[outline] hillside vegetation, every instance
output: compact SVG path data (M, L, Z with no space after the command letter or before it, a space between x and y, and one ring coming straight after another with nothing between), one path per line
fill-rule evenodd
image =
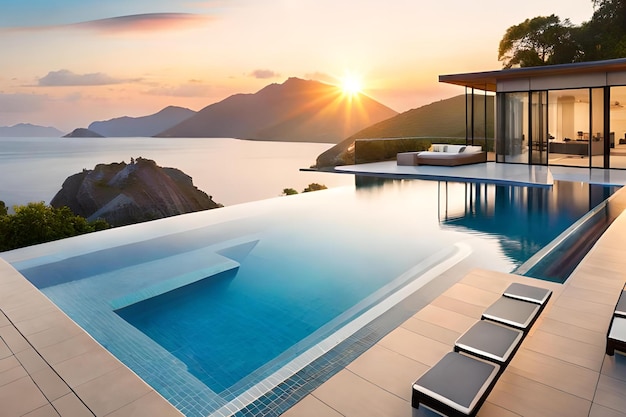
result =
M429 104L403 113L370 126L354 134L317 157L316 168L321 168L355 163L354 146L356 139L376 139L403 138L403 141L385 141L384 147L387 153L392 153L395 157L395 151L391 149L392 145L397 145L399 152L413 150L421 150L428 147L432 141L458 142L465 139L466 111L466 95L461 95ZM475 138L481 139L485 137L485 96L477 95L474 99L474 126ZM494 138L494 96L487 96L487 138ZM361 162L366 162L361 158L357 158Z

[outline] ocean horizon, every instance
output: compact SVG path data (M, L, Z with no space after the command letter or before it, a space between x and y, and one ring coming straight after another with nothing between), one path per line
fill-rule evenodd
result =
M98 164L129 162L131 158L141 157L154 160L159 166L177 168L192 177L195 186L209 195L217 202L226 206L266 199L280 196L284 188L293 188L300 193L308 184L316 182L331 188L343 186L354 186L354 176L299 170L313 165L318 155L330 148L334 144L253 141L229 138L150 138L140 137L118 138L42 138L0 137L0 201L4 201L7 207L42 201L48 204L60 189L67 177L79 173L84 169L91 170Z

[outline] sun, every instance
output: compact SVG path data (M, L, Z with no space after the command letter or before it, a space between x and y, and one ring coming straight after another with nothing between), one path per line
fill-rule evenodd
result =
M357 76L349 74L344 76L341 80L341 88L344 94L352 96L361 93L362 89L362 83L361 79Z

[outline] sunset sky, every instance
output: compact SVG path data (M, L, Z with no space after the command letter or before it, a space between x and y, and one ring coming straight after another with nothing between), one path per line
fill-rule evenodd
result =
M290 76L336 83L348 73L361 78L364 92L397 111L401 112L462 93L464 89L437 83L440 74L499 69L502 64L496 60L498 44L507 28L534 16L554 14L578 24L591 18L593 11L592 0L482 0L474 2L465 0L420 1L416 0L207 0L106 0L32 0L26 1L0 0L0 126L28 123L54 127L67 132L95 121L126 115L136 117L154 113L171 104L198 110L236 93L254 93L270 83L282 83Z

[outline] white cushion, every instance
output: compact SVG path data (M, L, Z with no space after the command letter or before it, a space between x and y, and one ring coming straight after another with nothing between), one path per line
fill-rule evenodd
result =
M465 147L464 153L478 153L482 151L482 146L476 145L469 145Z
M466 147L465 145L447 145L447 147L446 152L451 153L460 153L464 151Z
M447 145L443 144L432 144L430 151L435 152L446 152L447 148Z

